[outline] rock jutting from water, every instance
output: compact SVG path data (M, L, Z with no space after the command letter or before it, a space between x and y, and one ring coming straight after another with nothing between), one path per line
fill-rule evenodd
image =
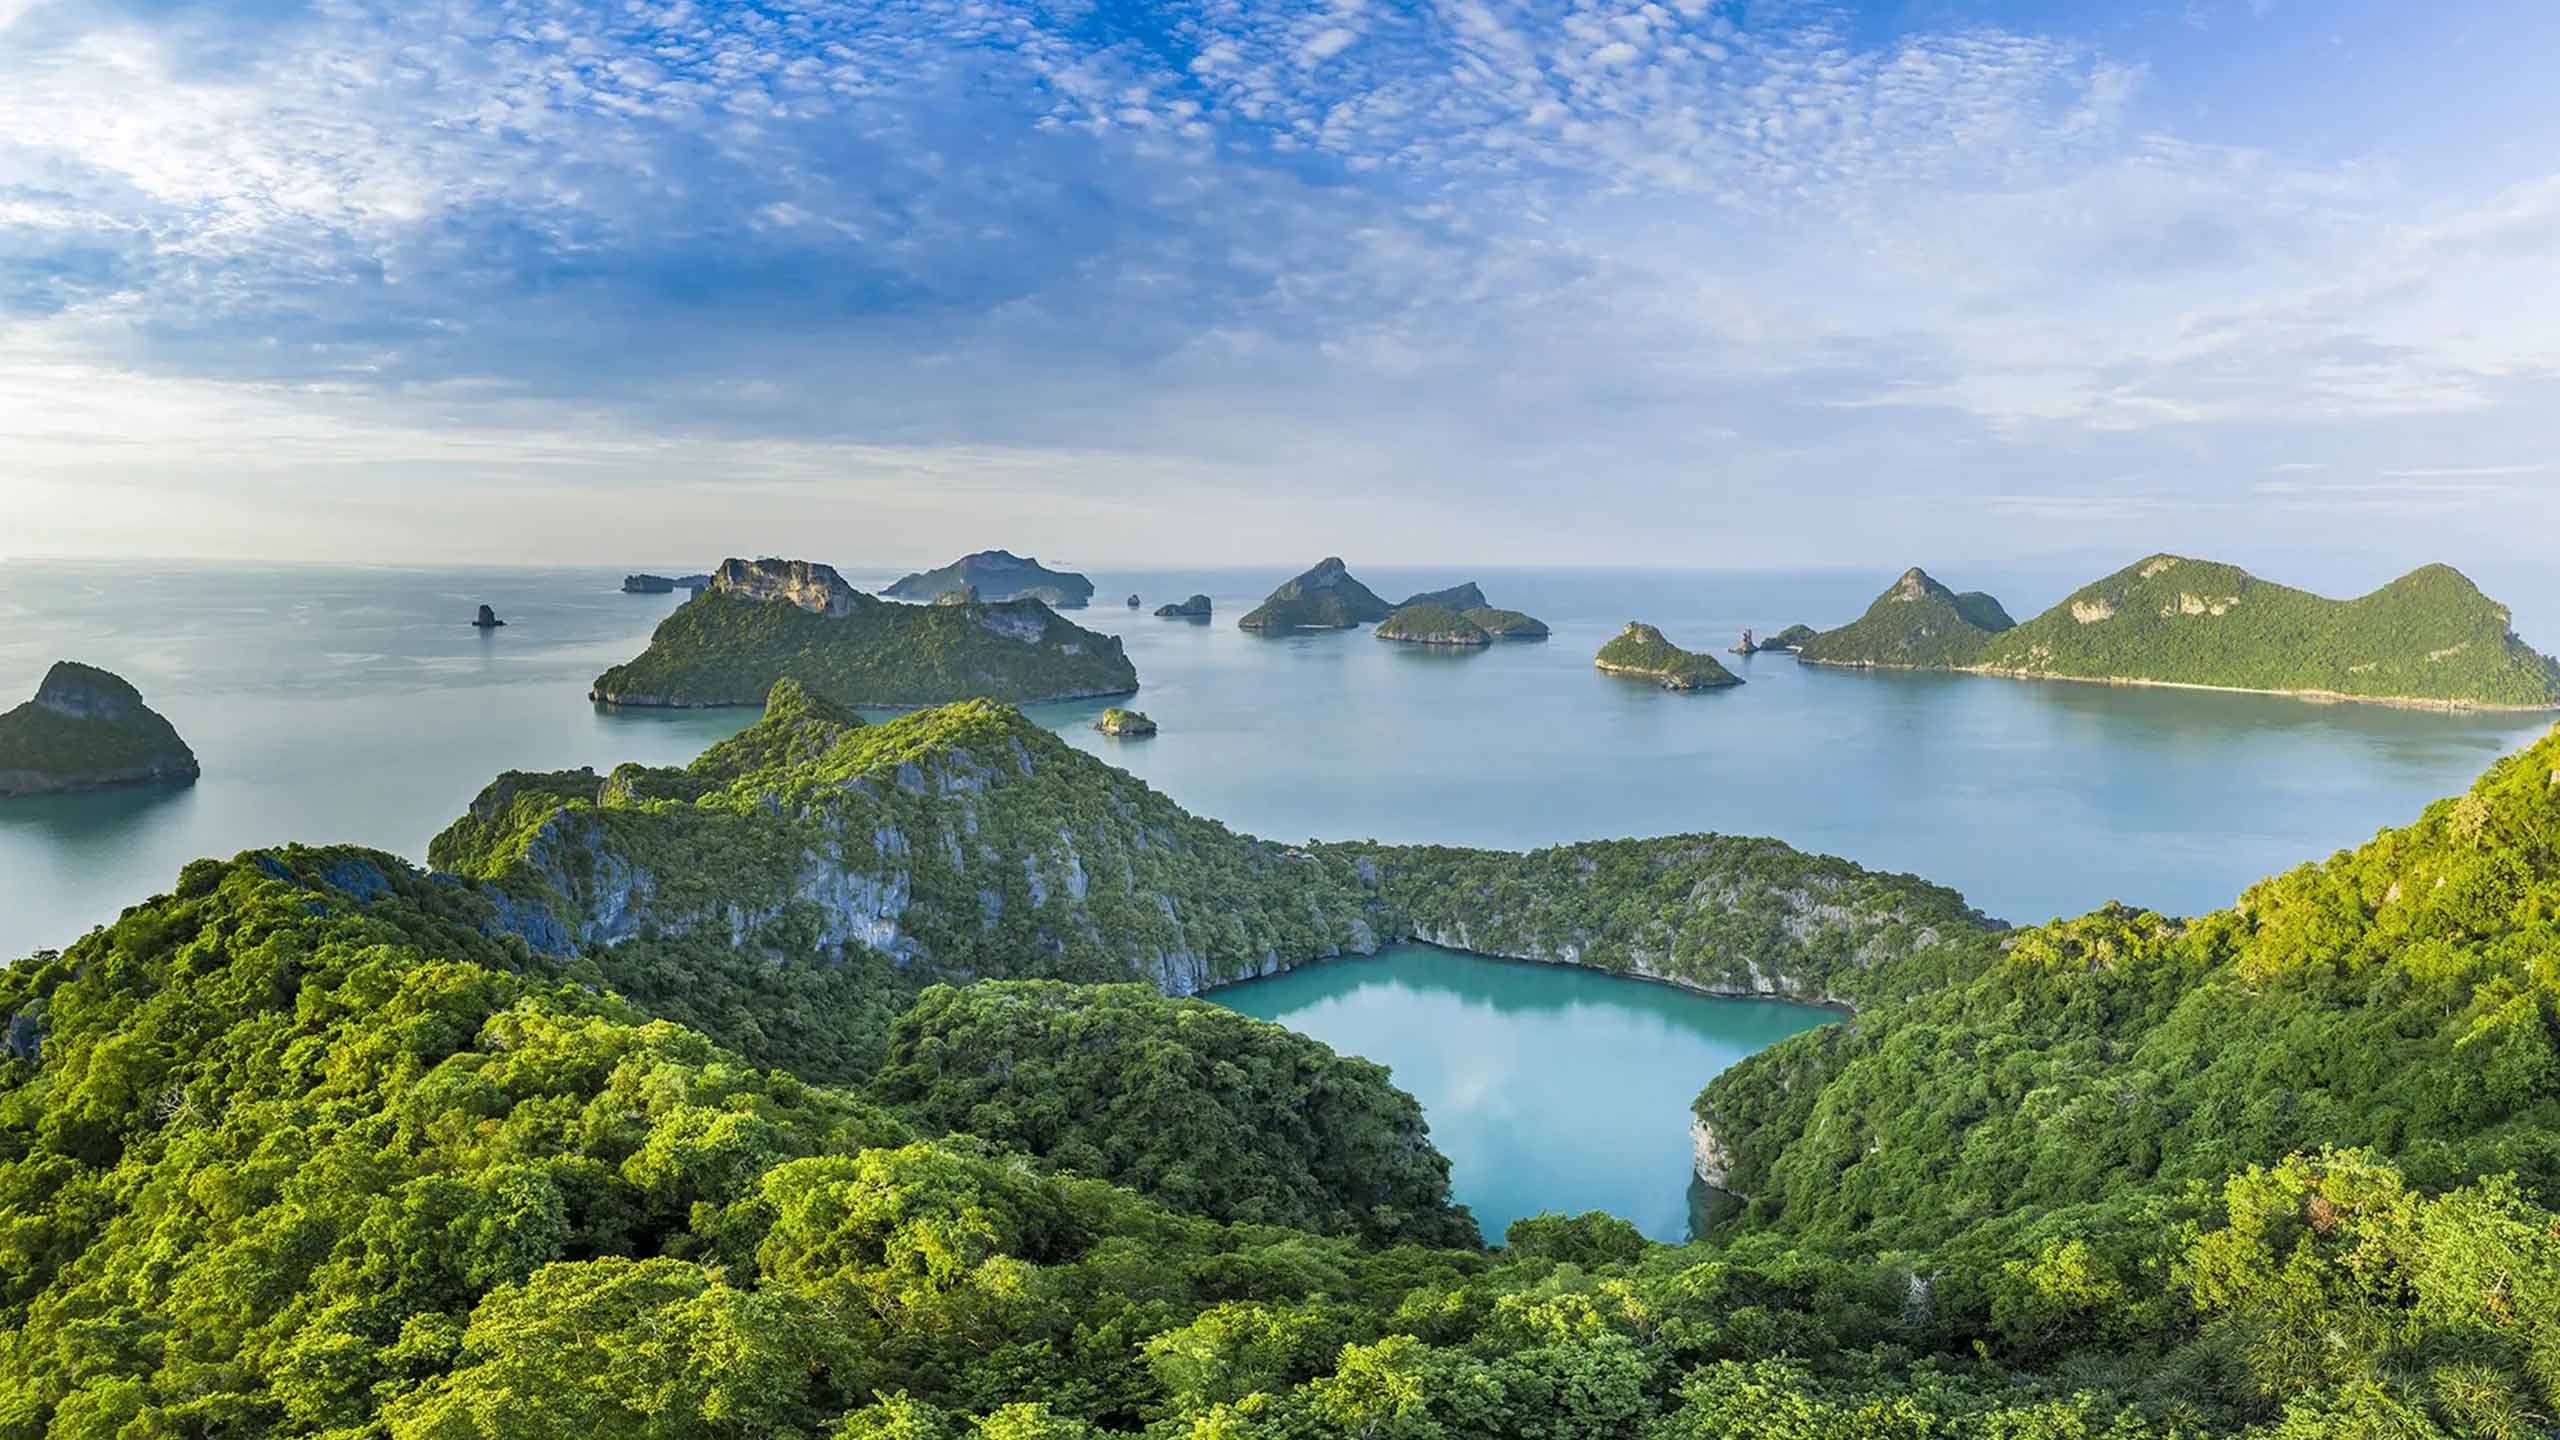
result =
M1126 597L1126 607L1133 610L1141 607L1142 601L1140 594L1133 592Z
M498 617L490 605L484 603L478 606L477 614L472 623L475 628L487 630L504 627L506 622Z
M1195 593L1183 601L1160 606L1153 613L1159 618L1190 618L1205 619L1211 617L1212 603L1208 595Z
M33 699L0 716L0 797L87 790L137 784L193 782L202 772L194 754L166 719L145 705L136 687L107 670L63 660L50 669Z
M627 575L621 585L622 592L628 594L669 594L676 588L677 582L670 577L646 573Z

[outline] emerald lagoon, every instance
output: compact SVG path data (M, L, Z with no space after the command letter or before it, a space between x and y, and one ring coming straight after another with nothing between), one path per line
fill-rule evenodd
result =
M1727 656L1736 632L1855 616L1885 577L1862 571L1775 575L1371 568L1353 567L1385 595L1478 579L1494 603L1539 616L1554 638L1449 651L1379 642L1367 631L1255 634L1234 623L1286 572L1091 573L1105 597L1139 592L1147 607L1069 611L1077 623L1123 637L1143 687L1134 699L1036 707L1034 719L1202 814L1271 840L1370 838L1525 849L1583 839L1704 831L1764 836L1954 886L1988 913L2025 924L2119 900L2179 915L2225 905L2250 882L2371 838L2548 731L2548 714L2454 714L2241 695L1801 667L1786 655ZM187 860L296 841L361 843L415 858L499 771L680 763L755 718L752 711L615 711L586 700L596 674L635 655L682 596L624 596L617 572L20 565L0 573L0 701L14 705L63 657L115 669L178 728L204 766L197 784L0 802L0 957L60 946L169 886ZM1688 1104L1710 1077L1746 1054L1834 1016L1804 1005L1713 998L1602 974L1402 947L1222 989L1210 998L1383 1063L1421 1101L1463 1199L1491 1237L1525 1212L1606 1208L1675 1240L1690 1223ZM1592 654L1634 618L1725 662L1747 684L1689 695L1595 672ZM2560 644L2560 604L2500 576L2529 642ZM1133 741L1094 732L1106 704L1144 709L1162 733ZM2064 594L1971 574L2019 610ZM1206 623L1149 613L1196 590L1217 607ZM876 589L902 570L843 567L854 585ZM482 602L509 622L493 632L469 625Z
M1392 1066L1395 1083L1423 1102L1434 1144L1450 1157L1454 1198L1470 1207L1486 1237L1497 1242L1510 1221L1544 1211L1605 1210L1634 1222L1648 1237L1675 1242L1688 1237L1693 1203L1690 1103L1708 1079L1747 1055L1805 1029L1841 1018L1836 1011L1783 1001L1705 996L1666 985L1574 967L1489 959L1423 945L1398 945L1371 956L1332 961L1213 990L1203 997Z

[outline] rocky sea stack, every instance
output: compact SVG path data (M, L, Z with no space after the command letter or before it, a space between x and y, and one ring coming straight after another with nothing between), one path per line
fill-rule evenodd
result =
M1451 647L1481 647L1491 643L1492 637L1486 630L1455 610L1443 605L1427 603L1410 603L1389 615L1374 632L1378 640Z
M1155 721L1142 712L1115 707L1105 710L1093 728L1104 734L1122 737L1143 737L1156 735L1158 727Z
M1595 658L1595 667L1610 674L1650 680L1669 690L1700 690L1728 687L1744 683L1711 656L1687 651L1670 643L1656 627L1640 622L1630 622L1619 635L1603 646Z
M65 660L52 666L33 699L0 716L0 797L85 790L136 784L193 782L201 773L196 757L166 719L146 706L134 686L109 671Z
M486 630L505 627L506 622L497 617L492 607L484 603L478 606L477 614L472 623L475 628Z
M1046 570L1036 558L1018 556L1002 549L974 553L938 569L907 575L881 591L887 598L919 603L932 601L963 586L973 587L980 598L991 603L1033 598L1055 609L1086 608L1096 588L1083 574Z
M1157 608L1154 613L1157 617L1207 619L1212 614L1212 604L1209 595L1195 593L1179 603L1169 604Z
M1259 630L1317 629L1347 629L1385 619L1394 609L1350 574L1341 558L1329 557L1273 591L1263 603L1238 621L1241 628Z
M712 588L679 607L658 627L645 654L598 677L591 693L602 704L701 707L760 704L783 676L795 677L812 696L843 706L906 706L980 697L1018 703L1124 694L1137 689L1137 676L1118 639L1074 626L1036 598L987 603L968 598L965 587L930 605L897 604L855 591L831 566L804 561L731 559L715 573Z

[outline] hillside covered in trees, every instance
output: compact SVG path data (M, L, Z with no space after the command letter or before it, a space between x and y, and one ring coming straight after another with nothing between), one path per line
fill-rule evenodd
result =
M1941 890L1759 842L1699 837L1537 853L1265 847L1053 756L999 707L962 706L873 727L787 692L773 715L685 770L509 778L438 842L439 877L363 850L290 848L189 865L173 887L70 948L0 970L0 1438L29 1437L1054 1437L1839 1437L2530 1437L2560 1416L2560 970L2560 737L2510 759L2403 831L2253 888L2234 909L2188 922L2121 910L2004 933ZM1140 987L1049 983L1153 975L1096 934L1119 914L1093 898L1155 875L1077 828L1233 869L1163 897L1197 927L1236 880L1234 958L1385 918L1412 934L1473 924L1493 946L1703 977L1818 975L1860 1008L1728 1071L1699 1106L1731 1146L1743 1213L1701 1244L1655 1245L1606 1215L1524 1220L1489 1251L1433 1228L1428 1143L1375 1067ZM961 837L960 875L1061 867L998 896L1034 917L966 940L949 874L800 869L812 839L884 849L890 820L910 855ZM821 943L816 892L903 874L896 927ZM916 988L1005 955L1020 982ZM725 827L761 816L787 839L758 853ZM756 890L755 857L785 861L783 891ZM1026 828L973 854L966 826ZM687 844L706 864L635 874Z

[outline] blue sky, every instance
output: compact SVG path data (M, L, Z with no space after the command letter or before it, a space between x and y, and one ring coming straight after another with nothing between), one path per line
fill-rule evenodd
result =
M1429 562L1943 566L1996 556L2184 549L2278 567L2285 551L2370 551L2374 568L2531 557L2560 519L2560 5L2216 0L2158 4L1208 0L1186 5L812 0L0 0L0 552L596 562L768 550L890 562L997 544L1085 562L1268 562L1326 553Z

